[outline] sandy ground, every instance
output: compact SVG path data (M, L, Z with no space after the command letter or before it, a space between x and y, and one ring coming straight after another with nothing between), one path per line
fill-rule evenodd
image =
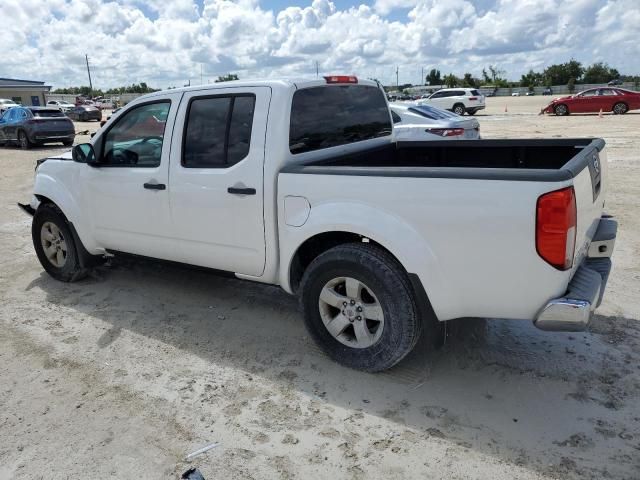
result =
M206 272L140 261L118 260L96 271L89 279L75 284L58 283L43 273L31 246L30 219L14 206L30 197L35 160L63 150L49 147L26 152L10 147L0 151L0 479L176 478L190 466L198 467L207 479L369 478L490 479L640 479L640 208L640 138L640 114L545 117L535 115L547 97L489 98L487 110L478 115L484 138L599 136L607 140L610 175L607 210L618 217L620 226L609 289L590 332L575 334L544 333L525 322L501 320L465 320L450 324L446 346L431 354L421 347L393 371L377 375L358 373L333 364L314 347L304 330L295 299L273 287L220 278ZM185 463L184 455L214 441L220 446Z

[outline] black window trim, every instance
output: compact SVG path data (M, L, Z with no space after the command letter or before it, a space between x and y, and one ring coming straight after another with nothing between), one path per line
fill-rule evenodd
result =
M190 98L185 115L182 136L180 162L181 168L194 169L227 169L239 164L248 157L251 150L251 142L253 131L253 124L255 117L255 107L257 103L257 97L255 93L240 92L238 93L229 93L194 96ZM214 98L230 98L230 100L225 122L226 122L224 144L224 154L225 164L217 166L191 166L185 165L185 155L186 135L188 130L190 113L193 102L197 100L205 100ZM235 105L235 97L248 97L254 99L254 110L252 118L251 125L249 132L249 148L247 155L233 164L228 164L228 143L232 117Z
M123 120L128 114L134 110L149 105L154 104L169 103L169 110L167 118L168 121L172 103L171 99L163 98L164 99L146 101L135 105L119 116L118 120L111 125L109 127L101 136L99 157L101 161L97 164L101 168L140 168L147 169L160 167L162 164L162 159L160 160L160 164L155 166L127 165L115 164L103 164L102 161L104 158L104 150L106 139L111 130ZM164 138L164 131L163 134L163 150L165 145ZM75 108L79 108L83 106L78 106ZM165 124L165 133L166 131L166 122Z

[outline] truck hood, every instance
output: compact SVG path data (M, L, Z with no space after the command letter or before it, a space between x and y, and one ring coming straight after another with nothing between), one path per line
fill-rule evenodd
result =
M72 160L72 151L70 150L61 154L37 160L36 163L36 170L43 163L48 160Z

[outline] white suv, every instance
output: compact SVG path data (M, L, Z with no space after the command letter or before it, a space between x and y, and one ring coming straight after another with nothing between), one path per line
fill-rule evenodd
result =
M425 99L420 100L416 103L421 104L432 105L439 108L451 111L459 115L464 115L465 112L472 116L476 112L485 108L485 98L477 89L467 88L450 88L446 89L441 89Z
M47 102L47 106L50 107L59 109L61 112L65 113L71 110L76 106L65 101L51 100Z

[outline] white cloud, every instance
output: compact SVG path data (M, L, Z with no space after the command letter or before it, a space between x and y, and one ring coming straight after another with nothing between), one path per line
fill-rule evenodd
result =
M536 69L574 57L585 64L603 60L625 73L640 73L640 3L636 0L457 0L376 0L373 4L341 9L339 1L310 0L307 7L292 6L275 12L266 0L102 0L0 0L0 18L5 19L0 35L3 54L0 63L0 76L44 80L57 86L85 84L84 53L90 54L94 84L101 88L143 81L159 87L199 81L201 65L205 80L233 71L243 78L315 74L316 61L323 73L352 73L388 82L395 81L395 68L399 65L401 82L418 82L423 69L438 68L444 72L480 74L482 68L495 63L514 80L530 68Z

